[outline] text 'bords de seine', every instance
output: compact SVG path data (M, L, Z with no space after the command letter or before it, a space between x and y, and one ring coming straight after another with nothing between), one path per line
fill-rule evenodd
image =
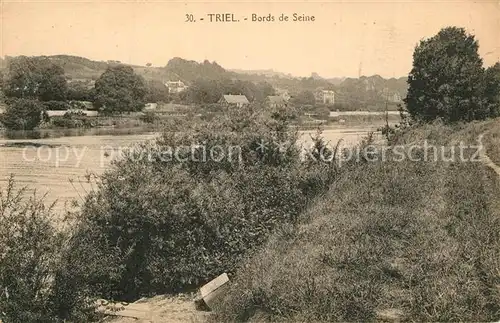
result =
M314 22L316 19L316 17L312 15L294 13L291 15L287 15L283 13L277 16L270 14L258 14L254 13L249 16L239 16L232 13L206 13L206 19L202 17L198 19L192 14L186 14L186 22L194 22L201 21L217 23L234 23L243 21L254 22Z

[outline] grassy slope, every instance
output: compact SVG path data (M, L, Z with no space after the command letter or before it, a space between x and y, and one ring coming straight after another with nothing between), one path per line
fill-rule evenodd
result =
M377 310L400 309L407 319L413 321L491 321L500 319L500 229L499 180L493 172L478 162L444 163L445 162L400 162L366 163L345 172L326 197L317 203L305 216L304 224L297 228L285 228L271 239L267 246L246 263L238 273L232 287L219 311L216 321L224 322L245 321L362 321L375 319ZM437 125L431 125L411 131L400 142L420 142L425 139L438 143L474 142L477 135L496 126L497 122L486 122L447 128Z

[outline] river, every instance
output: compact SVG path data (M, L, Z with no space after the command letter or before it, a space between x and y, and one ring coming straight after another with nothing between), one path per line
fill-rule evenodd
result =
M55 210L58 212L74 208L72 201L82 201L84 197L92 188L85 176L89 174L102 174L109 166L112 159L119 154L115 153L123 148L141 142L155 138L159 134L153 133L124 135L93 135L38 139L0 139L0 186L3 190L10 175L14 175L18 187L28 187L27 193L32 193L36 190L37 196L45 195L45 203L56 202ZM344 146L358 143L372 128L339 128L324 130L323 137L333 145L342 138ZM310 143L310 137L316 131L301 131L301 142L307 145Z

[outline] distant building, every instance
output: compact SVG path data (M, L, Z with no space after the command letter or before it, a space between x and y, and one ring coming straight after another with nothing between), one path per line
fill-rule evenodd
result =
M248 99L243 95L223 95L219 101L218 103L225 106L230 106L243 107L244 105L248 105L249 103Z
M383 92L382 90L382 97L389 102L394 103L400 103L402 102L402 98L399 92L394 90L391 90L387 88L384 88Z
M395 92L391 94L387 96L387 98L389 102L396 103L401 103L402 101L401 95L399 93Z
M273 96L268 96L266 99L266 105L270 107L274 107L283 106L286 104L286 100L281 96L277 95Z
M178 93L182 92L188 88L183 82L179 80L180 81L169 81L165 83L165 86L168 88L170 93Z
M324 104L328 104L333 105L335 102L335 92L331 90L322 90L315 92L315 97L316 101Z
M149 111L156 110L157 106L157 103L146 103L144 109L145 111Z
M283 89L276 89L276 91L275 91L277 96L281 96L287 103L289 101L291 97L288 91Z

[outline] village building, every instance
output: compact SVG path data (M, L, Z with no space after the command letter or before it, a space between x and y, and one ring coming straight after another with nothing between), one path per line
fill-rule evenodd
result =
M153 111L157 109L157 103L146 103L144 109L146 111Z
M265 102L266 106L271 107L277 107L284 106L286 105L286 101L282 96L276 95L274 96L269 96L267 97Z
M333 105L335 102L335 92L331 90L319 90L314 93L316 101L316 102L326 104Z
M185 84L185 83L179 80L180 81L169 81L165 83L165 86L169 89L169 93L178 93L182 92L188 88Z
M402 98L400 94L397 92L392 92L394 93L389 93L385 95L385 99L390 102L393 103L400 103L402 102Z
M217 102L220 104L224 106L229 106L242 107L249 104L249 102L245 95L223 95L219 101Z
M291 97L288 91L283 89L276 89L275 91L277 96L281 96L287 103L291 98Z

